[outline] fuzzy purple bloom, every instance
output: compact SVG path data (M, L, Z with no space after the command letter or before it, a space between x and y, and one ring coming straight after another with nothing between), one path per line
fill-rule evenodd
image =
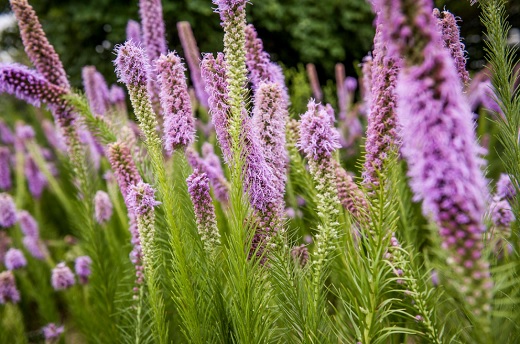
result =
M132 185L138 184L141 180L140 176L129 149L126 145L120 142L109 144L107 151L107 156L119 186L121 192L126 201L128 193L128 188Z
M387 55L386 46L382 39L382 34L383 27L380 23L376 30L376 35L374 39L374 46L372 66L372 76L371 99L368 115L368 122L365 149L366 150L363 174L363 182L369 188L373 188L379 186L379 178L378 174L382 171L384 162L393 146L398 146L398 127L396 111L396 105L397 99L395 91L399 69L397 59Z
M492 201L490 205L491 214L491 218L495 226L500 227L507 228L511 226L511 223L516 219L511 209L511 205L505 200L496 198Z
M75 279L74 275L69 267L63 262L61 262L52 270L51 283L53 287L56 291L63 290L67 289L71 287L75 284Z
M440 11L437 9L433 9L433 14L437 19L437 25L440 31L445 46L449 51L455 63L460 80L465 85L469 84L470 79L468 71L466 69L466 61L464 45L461 41L459 28L457 25L457 20L453 14L448 11Z
M308 110L301 118L299 148L304 152L308 159L312 159L316 161L326 158L330 158L335 150L340 148L339 139L339 134L336 129L333 128L333 122L330 116L327 112L324 107L319 107L314 100L311 100L308 105Z
M263 42L258 36L253 24L247 25L245 30L246 36L246 64L249 71L249 77L253 86L254 91L259 87L261 82L275 82L275 81L271 72L271 64L269 54L263 50Z
M22 65L21 64L0 64L0 93L3 92L13 95L22 100L34 106L40 106L41 102L47 104L52 111L56 121L61 125L65 127L69 126L74 121L74 116L72 109L63 96L67 94L67 90L61 87L52 84L36 72Z
M56 343L64 331L64 326L58 326L54 323L50 323L48 324L42 328L42 330L44 337L48 344L49 343Z
M142 40L148 60L149 65L153 66L156 59L158 59L161 54L166 54L167 50L167 47L165 35L165 26L163 18L162 7L161 0L139 0L139 13L141 18ZM148 90L154 110L159 112L159 87L155 78L153 75L149 77L147 86Z
M220 243L220 235L217 228L215 212L210 194L209 181L207 174L195 169L186 181L188 186L188 190L194 207L194 209L198 231L205 248L208 252L212 252Z
M45 259L47 252L44 245L43 244L37 236L25 236L22 241L24 246L31 256L39 260L41 260Z
M218 7L216 11L220 14L221 21L224 22L228 20L232 20L233 15L237 12L244 10L248 0L213 0L213 4L217 5Z
M17 220L16 207L13 199L10 194L4 193L0 193L0 228L7 228L11 227L15 224Z
M92 261L90 257L88 256L80 256L76 258L75 263L75 270L76 274L78 277L81 284L84 284L88 283L88 280L91 274L91 267Z
M200 65L201 55L196 42L190 23L185 21L176 23L179 34L179 36L187 63L189 67L192 82L197 98L204 108L208 108L208 95L205 90L205 84L201 76L201 72Z
M265 83L261 82L258 86L255 96L253 114L253 123L255 130L259 133L259 137L264 151L264 156L267 163L273 171L274 177L275 187L277 191L276 202L279 208L279 216L285 207L284 202L284 197L286 177L286 169L288 161L288 155L286 149L286 126L288 118L288 114L284 105L282 86L276 83Z
M232 156L231 147L231 139L227 129L228 123L228 114L230 110L228 91L228 85L226 79L226 67L224 54L218 52L216 60L212 54L205 54L201 63L202 76L205 82L206 87L206 91L209 95L208 101L209 103L209 112L212 118L212 122L214 125L218 141L226 161L229 162Z
M34 139L35 137L35 132L32 126L20 123L17 123L15 130L15 134L17 139L23 142Z
M496 100L496 96L494 88L490 79L482 80L478 80L477 77L471 82L468 94L468 101L473 112L477 111L479 107L483 107L485 109L494 113L502 114L502 110Z
M37 16L34 10L29 4L27 0L10 0L12 9L17 19L21 36L26 53L38 72L49 82L54 85L69 89L70 87L65 71L57 53L52 45L48 41Z
M229 189L230 187L228 182L225 178L217 156L218 166L215 162L214 158L207 159L202 159L195 150L190 146L186 151L186 156L187 160L191 167L205 173L209 179L214 189L215 196L218 200L224 204L227 204L229 200Z
M516 189L512 183L510 178L508 174L502 173L499 178L496 185L496 194L499 198L504 199L510 200L511 199L516 195Z
M12 271L4 271L0 273L0 304L6 304L7 302L18 303L20 300L20 294L16 286L15 278Z
M192 143L195 139L195 120L193 117L191 104L186 81L184 65L176 54L173 52L166 55L160 56L156 61L156 70L158 74L157 78L160 88L160 98L164 119L164 134L163 139L166 151L171 155L178 148L184 148Z
M9 127L4 121L0 119L0 142L6 145L11 145L14 143L15 139L14 135Z
M10 150L6 147L0 147L0 190L5 191L9 190L11 188L12 184L10 167L11 165L11 155Z
M113 209L112 203L109 196L106 192L100 190L96 192L94 199L95 211L95 215L96 221L100 224L106 223L110 219L112 215Z
M408 162L411 185L416 200L423 200L423 212L428 215L439 225L444 247L450 254L449 261L458 277L453 283L464 286L461 290L476 314L487 313L490 309L491 286L489 266L482 254L483 249L482 234L485 229L482 221L485 210L484 201L488 199L486 182L480 168L483 161L478 157L481 150L476 141L470 108L463 95L455 64L448 51L442 47L441 35L431 14L432 0L395 0L390 2L380 1L385 29L382 34L389 45L389 55L394 56L403 55L407 58L398 78L397 90L399 118L402 128L402 153Z
M27 156L25 163L24 170L28 185L29 190L32 196L37 199L40 199L44 189L48 185L48 181L46 177L40 170L31 156Z
M245 117L242 124L244 139L244 151L248 153L245 157L245 166L243 174L244 181L244 185L248 193L251 206L257 211L264 212L268 212L277 198L278 192L275 182L275 177L272 169L266 161L264 152L260 138L250 118Z
M102 74L98 72L94 66L86 66L82 68L82 74L83 84L88 102L93 114L98 115L105 115L107 111L109 104L109 91L108 86Z
M136 44L140 44L142 41L141 31L141 27L139 23L137 21L133 20L128 20L126 28L126 40L134 42Z
M116 73L120 81L127 85L128 88L139 87L146 87L148 80L148 76L150 68L145 51L130 40L116 47L116 54L117 56L114 62L116 69Z
M139 0L139 13L141 18L142 28L142 38L149 60L150 65L162 54L166 54L167 48L165 34L165 27L163 17L161 0ZM139 40L133 43L138 44Z
M126 96L125 92L123 88L116 85L112 85L110 88L109 92L109 96L111 104L116 106L121 103L125 104L126 100Z
M136 185L131 185L128 191L128 194L126 198L126 201L129 206L129 210L133 212L137 216L141 215L145 215L153 211L155 207L162 203L155 200L155 191L148 183L140 182Z
M22 233L26 236L38 238L39 236L39 230L38 225L36 221L31 215L30 213L24 210L22 210L17 213L18 218L18 222L20 226Z
M4 259L4 264L8 270L14 270L22 268L26 266L27 265L27 261L24 256L22 251L14 248L10 248L6 253Z

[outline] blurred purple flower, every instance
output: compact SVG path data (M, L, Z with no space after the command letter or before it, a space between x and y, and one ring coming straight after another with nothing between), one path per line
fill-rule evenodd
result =
M171 155L178 148L184 148L191 144L195 139L195 119L193 118L192 109L185 76L185 68L180 58L173 52L166 55L161 55L155 62L157 77L160 88L160 98L164 119L164 133L163 140L166 151Z
M61 262L52 270L51 283L53 287L56 291L63 290L67 289L71 287L75 284L75 279L74 275L69 267L63 262Z
M128 20L126 28L126 40L134 42L136 44L140 44L142 41L141 31L141 27L139 23L137 21L133 20Z
M13 199L10 194L4 193L0 193L0 228L7 228L11 227L15 224L17 220L16 207Z
M110 219L112 215L113 209L112 203L109 196L106 192L99 190L96 194L94 198L95 214L96 221L100 224L106 223Z
M79 279L80 283L80 284L84 284L88 283L88 280L91 274L91 267L92 261L90 257L88 256L80 256L76 258L75 263L75 271Z
M6 191L10 189L12 185L11 174L11 154L9 148L5 147L0 147L0 191Z
M34 10L29 4L27 0L10 0L11 7L16 17L20 30L21 36L26 53L38 72L49 82L54 85L69 89L70 87L65 71L57 53L52 45L48 41L37 16Z
M16 286L15 278L12 271L4 271L0 273L0 304L6 304L7 302L18 303L20 300L20 294Z
M42 329L43 334L46 341L46 344L52 344L57 342L64 331L64 326L58 326L54 323L50 323L45 326Z
M8 270L14 270L22 268L26 266L27 262L24 255L22 251L14 248L10 248L6 253L4 259L4 264Z

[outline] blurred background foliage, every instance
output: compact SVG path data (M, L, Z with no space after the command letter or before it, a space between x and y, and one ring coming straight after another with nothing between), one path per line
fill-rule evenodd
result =
M373 33L371 9L366 0L254 0L248 10L249 21L255 25L268 51L274 60L289 68L297 68L298 63L315 63L322 84L326 86L326 80L334 79L334 64L341 61L345 64L348 75L356 75L357 65L371 48ZM72 83L76 87L81 87L81 66L95 65L105 76L109 82L116 82L112 64L114 45L124 41L126 24L129 19L139 20L137 0L90 0L86 1L68 0L30 0L37 13L51 42L61 56ZM214 52L222 50L222 35L218 15L214 14L211 0L162 0L169 49L182 52L176 28L177 21L190 21L201 52ZM470 6L469 1L453 0L436 0L437 7L446 8L461 18L462 35L469 55L468 69L479 70L484 65L482 29L478 16L479 10L477 6ZM17 26L2 34L0 49L10 51L12 55L22 48ZM520 1L509 1L510 20L513 27L520 27ZM0 0L0 12L10 12L8 0ZM24 60L23 53L14 59Z

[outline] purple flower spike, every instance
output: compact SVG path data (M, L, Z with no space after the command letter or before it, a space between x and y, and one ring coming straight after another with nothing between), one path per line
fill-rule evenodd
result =
M205 248L208 253L213 252L220 243L220 235L217 226L215 213L210 193L208 176L196 169L187 179L188 190L194 207L194 209L198 231Z
M69 267L63 262L60 262L52 271L51 282L53 287L56 291L63 290L67 289L71 287L75 284L75 279L74 275Z
M388 56L386 46L382 39L382 34L383 26L379 24L376 31L376 35L374 41L374 46L372 66L372 76L371 101L368 114L367 136L365 146L366 153L363 174L363 181L367 188L371 189L379 185L379 178L378 174L382 171L384 162L389 154L391 149L399 144L398 139L398 126L396 112L396 95L395 90L399 69L398 65L399 61L392 57Z
M91 274L91 267L92 261L90 257L88 256L81 256L76 258L75 263L75 271L78 277L81 284L84 284L88 283L88 280Z
M48 184L48 181L46 177L40 170L33 159L29 156L26 158L24 170L30 192L33 197L37 199L41 198L43 191Z
M339 139L339 133L332 126L333 123L331 117L323 107L318 107L314 100L311 100L308 105L308 111L301 117L300 134L300 140L298 144L301 150L306 154L307 158L317 161L326 158L330 158L335 150L340 148Z
M14 143L15 139L13 134L11 130L7 124L2 120L0 118L0 142L6 145L11 145Z
M27 0L10 0L12 9L17 19L20 30L21 36L25 50L29 58L36 68L39 73L49 82L54 85L69 89L70 87L65 71L57 53L47 39L37 16L34 10L29 4Z
M136 185L130 186L127 197L126 196L126 201L129 206L130 210L137 216L141 215L145 215L153 211L155 207L161 204L160 202L156 201L155 196L155 191L148 183L140 182Z
M11 164L11 155L10 150L6 147L0 147L0 190L5 191L9 190L12 186L10 166Z
M35 138L35 132L32 126L21 123L17 123L15 130L15 132L16 138L23 142L26 141L31 140Z
M133 20L129 20L127 23L126 30L126 40L134 42L136 44L140 44L142 41L141 31L141 27L139 23L137 21Z
M255 94L253 114L253 124L259 136L264 152L265 159L273 171L275 186L277 190L276 202L282 212L285 207L284 202L284 197L286 177L286 169L288 158L286 147L286 126L288 118L288 114L284 105L282 86L276 83L260 83Z
M192 147L188 147L186 154L187 160L194 170L196 169L206 174L210 181L214 189L215 195L218 200L224 204L227 204L229 200L229 189L230 187L228 182L225 178L218 157L213 153L214 157L208 154L205 159L201 159L197 152Z
M106 223L110 219L112 215L113 209L112 203L109 196L106 192L102 191L97 191L94 199L95 211L95 215L96 221L100 224Z
M495 199L490 203L491 217L494 225L498 227L508 228L512 225L510 224L516 219L511 209L511 205L505 200Z
M109 104L109 91L108 86L102 74L98 72L94 66L85 66L82 70L82 74L83 84L88 102L93 114L98 115L105 115Z
M116 73L120 81L127 85L128 88L139 87L146 87L148 80L148 76L150 68L146 54L144 50L131 41L127 41L122 45L116 46L116 52L117 56L114 62L116 69Z
M231 139L227 129L228 123L228 114L230 110L228 92L228 85L226 79L226 68L224 55L218 52L216 60L212 54L205 54L203 58L201 66L202 72L202 76L206 85L206 91L209 95L209 112L212 118L212 121L215 127L217 138L226 161L229 162L232 156L231 147Z
M444 248L450 256L449 261L455 274L452 282L462 293L474 314L478 316L489 314L492 283L490 278L489 263L484 259L482 233L486 230L482 221L485 210L484 201L488 199L486 182L481 170L482 161L479 157L481 149L476 143L471 110L463 95L455 64L447 49L442 48L441 36L432 13L432 0L396 0L389 2L381 0L379 4L383 14L382 23L385 27L383 34L391 56L402 56L406 58L398 79L397 92L399 119L402 129L402 153L408 162L411 185L416 200L423 200L423 212L431 217L439 226Z
M201 72L200 65L201 55L199 50L189 22L184 21L176 23L179 34L179 36L187 63L189 67L192 82L197 98L204 108L208 108L208 95L205 90L205 84L201 77Z
M26 249L30 254L33 257L39 260L44 260L47 254L46 248L40 240L39 237L29 236L25 236L23 239L23 244Z
M57 342L64 331L64 327L62 326L58 326L54 323L50 323L45 326L42 329L43 334L46 341L46 344L52 344Z
M142 24L142 35L144 46L149 59L149 63L151 64L162 54L166 54L167 48L165 36L165 27L163 19L162 7L161 0L139 0L139 12ZM139 44L137 40L134 44Z
M516 195L516 189L512 183L510 178L509 175L502 173L500 176L498 181L496 185L496 194L499 198L504 199L510 200L511 199Z
M258 36L253 24L247 25L245 30L246 34L246 62L248 70L249 70L250 78L254 91L258 88L261 82L275 82L275 81L271 72L271 64L269 54L263 50L263 42Z
M448 49L455 63L460 80L465 85L469 84L470 79L468 71L466 69L466 61L464 45L461 41L459 28L457 25L457 20L453 14L447 11L440 11L437 9L433 9L433 14L437 19L437 25L442 35L442 38L444 42L444 46Z
M22 100L34 106L40 106L41 102L47 104L52 111L55 118L58 123L65 127L69 126L74 119L72 109L62 97L67 94L67 90L61 87L54 85L34 71L21 64L0 64L0 93L3 92L13 95Z
M25 257L21 251L17 249L11 248L6 253L4 259L4 264L8 270L14 270L22 268L26 266L27 264Z
M139 0L139 13L141 18L142 30L142 41L148 58L148 62L152 67L156 59L158 59L161 54L166 54L167 50L167 46L165 36L165 25L163 19L162 7L161 0ZM154 110L159 114L159 87L154 75L148 79L148 83L147 87Z
M0 193L0 228L7 228L11 227L16 223L17 219L16 209L15 204L13 198L9 194L5 193Z
M122 143L118 142L108 145L107 154L110 164L118 183L121 192L126 201L128 193L128 188L132 185L139 183L141 179L134 162L130 151L127 146Z
M6 253L4 259L4 264L8 270L15 270L20 269L26 266L27 265L27 261L22 251L14 248L10 248Z
M7 302L18 303L20 300L20 294L16 286L15 278L12 271L4 271L0 273L0 304L6 304Z
M24 235L25 236L38 238L39 236L39 230L38 225L36 221L30 214L30 213L24 210L21 210L18 214L18 222L20 226L21 230Z
M164 143L166 151L171 155L178 148L184 148L192 143L195 139L195 121L193 117L190 99L186 82L185 72L185 68L181 60L176 54L172 52L167 55L163 55L156 60L156 70L158 74L158 80L160 87L160 97L164 120Z

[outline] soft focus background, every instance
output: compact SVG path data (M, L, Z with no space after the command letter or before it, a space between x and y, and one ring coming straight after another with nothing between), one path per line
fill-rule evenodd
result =
M359 62L371 47L373 34L372 22L373 18L368 3L364 0L252 0L253 5L248 8L249 21L255 25L268 51L274 60L289 68L297 68L298 64L315 63L322 85L334 78L334 63L341 62L345 64L348 75L357 75L356 70ZM139 20L137 1L117 0L32 0L31 4L35 9L51 42L60 55L73 86L81 87L81 66L95 65L110 83L116 81L112 63L114 45L124 41L126 24L129 19ZM164 0L163 4L164 18L166 23L169 48L182 53L176 27L177 21L190 21L201 52L222 51L222 33L217 15L212 12L211 0ZM445 8L461 18L461 29L469 56L468 67L472 71L480 69L484 65L482 28L478 16L479 10L477 6L470 6L469 1L457 0L436 0L437 8ZM10 10L8 1L0 0L0 10L3 14L0 20L0 60L11 59L24 61L23 49L14 19L8 14ZM509 1L510 22L514 28L511 32L511 42L516 45L520 40L520 1Z

